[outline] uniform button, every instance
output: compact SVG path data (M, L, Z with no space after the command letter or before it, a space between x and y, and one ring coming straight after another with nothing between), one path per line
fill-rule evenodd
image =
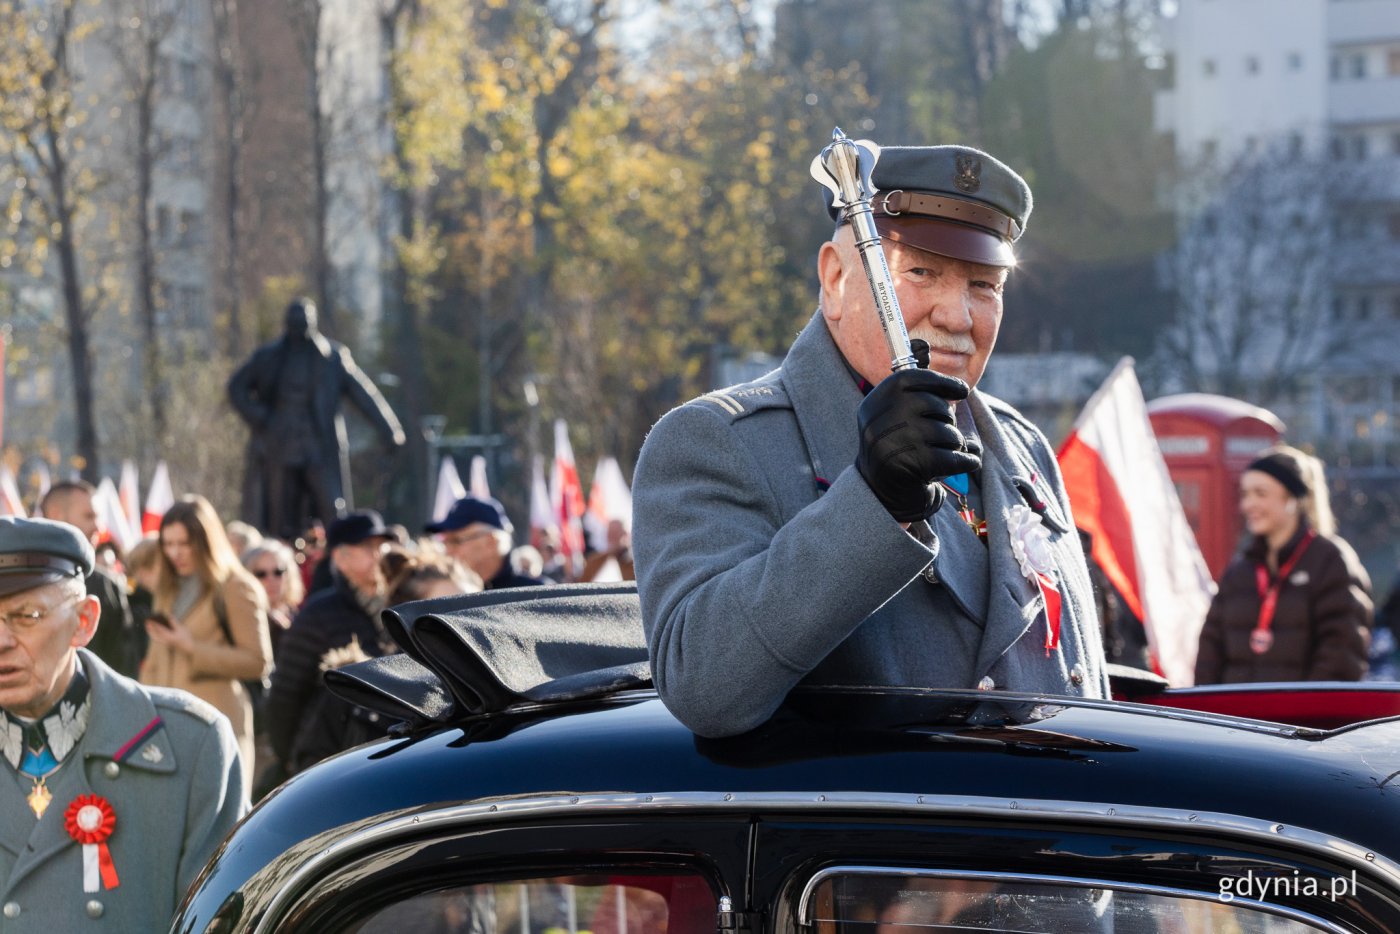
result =
M116 779L120 773L120 767L116 761L108 761L104 767L104 774L109 779Z
M991 676L984 676L978 681L977 689L981 691L990 691L996 688L996 684L994 680Z
M1085 673L1081 664L1075 664L1070 672L1070 680L1075 686L1082 685L1085 679Z
M2 911L5 918L10 919L14 919L19 917L21 913L21 907L16 901L11 901L4 904Z
M86 902L85 909L88 916L95 919L101 917L105 910L102 901L93 899Z
M935 563L930 563L922 573L922 575L927 582L932 583L938 583L939 579L936 568Z

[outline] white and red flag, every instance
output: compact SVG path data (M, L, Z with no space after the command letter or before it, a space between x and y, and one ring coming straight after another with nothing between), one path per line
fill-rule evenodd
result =
M582 570L584 557L584 544L582 524L584 509L584 497L565 421L558 418L555 422L555 455L551 487L552 501L560 532L560 551L567 569L574 576Z
M0 464L0 514L24 519L27 516L14 474L6 464Z
M142 525L140 496L137 465L129 459L123 461L118 486L118 493L121 509L126 519L127 526L140 538Z
M587 511L583 521L595 549L605 551L608 525L614 519L619 520L630 532L632 515L632 499L630 491L617 460L612 457L603 457L598 463L589 492Z
M486 458L481 455L474 455L470 463L468 487L470 494L480 499L487 499L491 497L489 485L487 478L487 469Z
M162 460L156 466L150 487L147 493L141 523L142 534L158 534L163 516L174 504L173 491L166 462Z
M434 523L442 521L456 502L466 496L466 491L461 481L453 458L449 455L443 455L440 460L437 484L431 518Z
M553 499L546 483L543 464L543 457L537 455L534 459L532 467L529 522L531 533L531 543L538 547L543 538L543 534L552 530L557 533L559 523L552 505Z
M124 553L140 540L140 532L131 527L123 510L117 488L110 478L104 477L99 483L93 497L93 502L98 524L99 542L111 540Z
M1128 609L1143 623L1154 665L1173 686L1191 686L1199 635L1215 588L1157 444L1131 358L1124 357L1086 405L1057 455L1077 527L1092 535L1092 557L1123 598Z

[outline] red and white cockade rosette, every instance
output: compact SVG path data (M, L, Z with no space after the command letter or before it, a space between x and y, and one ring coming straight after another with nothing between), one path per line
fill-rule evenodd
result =
M1041 516L1026 505L1018 504L1011 507L1007 516L1007 521L1013 553L1023 574L1040 589L1046 612L1047 630L1045 646L1047 656L1059 646L1061 603L1061 597L1054 579L1054 563L1049 543L1050 532L1042 523Z
M67 808L64 820L66 830L73 839L82 845L84 893L96 893L99 889L99 876L102 888L112 889L120 884L107 842L115 826L115 813L109 802L100 795L79 795Z

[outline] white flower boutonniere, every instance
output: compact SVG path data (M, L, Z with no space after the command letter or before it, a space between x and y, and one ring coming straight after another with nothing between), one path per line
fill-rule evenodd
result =
M1041 517L1027 506L1018 503L1009 510L1007 521L1013 553L1023 574L1034 583L1039 581L1041 575L1050 576L1054 566L1049 543L1050 532L1042 523Z

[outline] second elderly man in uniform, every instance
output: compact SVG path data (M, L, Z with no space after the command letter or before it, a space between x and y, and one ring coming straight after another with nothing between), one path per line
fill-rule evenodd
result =
M99 623L98 599L87 594L83 579L93 570L94 556L90 543L72 526L47 520L0 517L0 774L0 929L7 933L94 930L125 932L164 931L193 878L248 806L235 740L227 719L209 705L182 691L146 687L118 674L85 648Z
M986 153L960 146L883 148L873 174L875 218L910 339L928 344L929 367L895 373L851 227L843 222L818 254L820 307L797 338L780 368L750 383L704 396L670 412L653 428L641 451L634 482L634 548L638 582L657 690L678 718L701 736L731 735L763 724L798 683L993 689L1100 697L1109 689L1086 565L1054 456L1043 434L1007 404L976 390L999 332L1004 287L1031 207L1030 189L1015 172Z

